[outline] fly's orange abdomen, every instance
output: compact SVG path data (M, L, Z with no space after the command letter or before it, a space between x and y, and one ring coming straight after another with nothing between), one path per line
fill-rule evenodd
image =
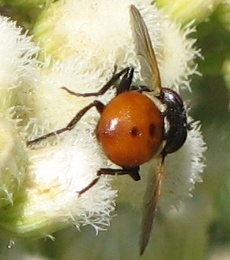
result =
M101 144L105 153L111 161L118 165L125 167L132 167L140 165L150 160L157 152L163 138L163 116L152 100L140 93L135 91L128 92L125 92L112 99L108 105L105 108L101 115L96 131L97 137Z

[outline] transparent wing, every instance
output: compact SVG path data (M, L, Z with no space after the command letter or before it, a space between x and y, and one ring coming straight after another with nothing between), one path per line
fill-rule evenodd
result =
M130 8L130 13L131 25L133 33L134 40L136 47L137 55L139 59L141 67L141 74L145 81L145 84L153 91L156 96L160 95L162 91L161 82L158 65L154 51L146 25L140 13L137 8L133 5L131 5Z
M146 188L146 190L144 198L142 217L141 229L140 240L140 255L144 255L143 254L147 245L149 241L155 216L158 199L160 195L164 173L163 164L163 160L161 157L161 160L159 164L156 169L156 175L152 172L149 173L148 184Z

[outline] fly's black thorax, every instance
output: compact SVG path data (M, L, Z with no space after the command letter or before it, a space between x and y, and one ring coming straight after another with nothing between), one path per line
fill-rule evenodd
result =
M165 126L166 124L164 138L166 142L166 143L161 153L164 156L168 155L167 154L176 152L184 143L186 141L188 128L186 109L185 108L183 102L181 98L176 92L172 90L167 88L163 88L162 90L163 92L163 96L162 101L166 106L166 110L165 110L163 115L164 115L166 121Z

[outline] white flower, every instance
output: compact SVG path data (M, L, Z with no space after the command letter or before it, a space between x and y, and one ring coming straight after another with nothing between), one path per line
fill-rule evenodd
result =
M32 163L30 167L28 175L23 186L26 197L25 201L17 202L16 208L23 208L23 214L14 227L11 222L8 228L13 230L17 227L21 236L30 236L32 231L36 237L48 235L61 227L73 224L78 226L81 224L85 225L90 224L94 226L97 231L104 228L109 224L110 214L115 208L114 199L116 196L116 191L112 191L108 183L109 179L105 176L101 178L96 185L80 196L78 193L88 185L96 178L95 174L103 162L100 156L96 156L99 152L98 144L93 140L96 138L86 131L82 131L79 135L67 134L64 139L55 146L31 151L30 158ZM8 226L6 218L3 225Z
M132 3L139 9L148 27L149 31L158 60L163 87L170 87L178 90L184 87L190 88L189 76L197 72L194 59L200 55L199 51L193 48L195 39L187 39L188 34L194 30L187 27L183 30L157 9L148 1L131 1L125 0L118 2L109 2L105 0L91 1L86 5L84 1L70 1L60 2L45 12L34 30L40 41L46 54L51 54L52 59L59 59L63 61L56 63L49 70L45 69L45 75L35 93L37 97L33 105L39 119L40 123L50 129L57 129L66 125L79 110L95 98L77 98L58 88L65 86L76 92L92 92L101 88L111 76L115 63L119 67L134 66L136 70L135 78L139 81L140 77L140 66L135 53L135 47L133 43L132 33L130 29L129 6ZM174 204L185 195L189 193L195 182L199 180L198 173L202 172L204 167L203 160L204 143L198 127L189 132L188 138L183 148L176 153L166 157L165 170L165 183L160 204L167 206ZM131 197L136 204L142 196L146 181L135 183L127 176L114 178L119 184L114 186L119 190L121 195L119 199ZM96 124L99 114L93 109L81 120L81 123L75 127L81 129L81 125L88 124ZM141 173L142 179L146 178L146 172L154 171L154 164L150 164L142 167ZM106 103L114 96L110 92L99 99ZM127 190L124 183L124 192L121 183L127 182L134 187L135 192ZM171 193L175 182L184 187L176 192ZM51 21L56 17L60 20L58 24L47 23L47 19ZM57 104L57 108L50 107L51 99ZM52 24L52 34L48 33ZM175 162L184 162L177 166ZM62 115L62 121L58 115ZM173 168L167 166L173 164Z
M8 17L0 16L0 36L1 40L0 45L0 90L7 89L11 89L19 86L26 77L28 78L33 73L35 68L34 66L36 60L32 58L38 52L38 48L31 42L31 37L30 37L23 33L22 28L16 26L16 22L10 21Z
M34 74L36 61L33 57L37 54L38 48L31 42L31 38L22 33L22 28L16 26L16 23L5 17L0 16L0 88L0 93L1 97L0 102L0 137L0 203L0 207L7 205L11 207L16 196L24 180L26 172L26 166L28 163L27 152L28 150L25 144L22 131L19 125L21 123L16 114L16 105L20 98L22 90L19 86L22 86L30 81Z
M35 24L34 33L42 47L44 54L52 55L53 59L65 60L74 55L83 60L90 58L90 63L88 67L88 71L92 71L104 69L104 75L110 75L115 63L118 67L124 67L132 65L136 67L136 71L140 70L135 53L135 48L133 44L132 34L130 30L129 9L130 4L134 4L140 11L146 21L156 54L158 59L163 86L172 87L178 89L185 86L189 88L189 82L188 77L196 72L193 59L200 55L198 51L193 48L195 40L187 38L188 34L194 30L186 27L184 32L178 24L174 23L153 5L151 5L151 1L130 0L114 1L101 0L99 1L88 1L86 5L84 0L78 1L68 0L54 4L53 7L44 12L37 25ZM90 91L101 86L91 82ZM56 18L59 22L57 23L53 22ZM74 89L78 91L81 90L76 87Z
M27 95L22 95L23 105L30 109L29 114L29 121L24 128L30 140L49 132L65 127L81 108L96 98L81 98L71 95L60 87L64 86L75 92L92 92L101 88L112 76L115 64L120 69L127 66L134 66L136 70L135 81L141 81L140 66L137 59L130 26L129 5L133 4L139 9L148 27L158 61L163 85L177 90L181 87L190 87L187 77L197 71L192 61L200 53L193 48L194 40L186 39L189 29L185 33L151 4L151 1L133 1L129 0L115 1L102 0L78 1L69 0L55 2L38 20L34 30L34 34L41 46L44 56L44 64L39 67L35 78L26 89ZM24 191L14 202L14 207L5 211L3 226L20 236L45 236L63 227L74 223L77 226L89 224L96 226L96 230L109 224L110 216L114 209L114 200L117 192L110 188L110 179L103 175L95 185L79 197L77 191L84 189L97 177L97 171L102 167L113 167L106 159L96 138L94 132L100 114L93 107L78 123L73 130L54 137L47 138L43 142L35 144L27 154L30 161L26 179L22 186ZM176 204L182 197L190 192L203 169L203 158L204 144L198 126L190 132L186 143L181 150L166 159L164 185L159 206L167 207ZM141 172L142 181L136 183L128 176L119 176L115 179L119 182L117 186L121 200L130 201L136 198L142 198L146 184L145 180L150 168L154 169L154 160L142 167ZM96 97L106 104L114 95L113 89L101 97ZM174 192L174 182L183 187L178 193ZM173 166L179 170L175 172L169 165L175 163L176 156L178 164ZM13 224L7 217L13 212L15 218ZM23 211L23 216L19 215Z

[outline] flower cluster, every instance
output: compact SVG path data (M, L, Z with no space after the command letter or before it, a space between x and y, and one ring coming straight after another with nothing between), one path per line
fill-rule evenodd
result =
M73 224L77 226L91 224L98 230L108 226L114 208L118 189L121 201L142 197L148 172L152 172L155 163L154 159L140 170L143 179L133 195L132 180L125 176L116 178L115 183L107 176L101 176L98 182L80 197L77 193L86 187L97 177L97 170L103 167L110 167L111 163L106 159L96 138L94 132L99 116L94 108L84 116L73 130L47 139L32 146L26 146L26 142L49 132L65 127L81 108L94 99L77 97L60 88L64 86L75 92L93 92L98 90L111 78L116 64L118 70L127 66L135 66L135 82L142 81L140 64L137 59L130 24L129 7L132 3L139 9L147 25L157 58L163 85L178 91L182 88L191 89L189 78L192 74L197 73L194 59L201 55L194 47L195 40L186 38L193 29L188 27L182 28L171 20L147 0L126 0L118 1L98 0L82 1L67 0L54 2L46 7L38 19L31 33L33 38L23 33L21 28L6 18L0 16L0 35L2 40L0 44L1 66L0 81L1 101L0 122L1 128L0 179L0 211L3 206L0 219L0 225L18 236L25 237L38 237L47 236L58 229ZM167 158L165 165L165 175L162 194L159 203L159 207L166 208L176 204L193 189L196 182L201 180L200 174L204 168L204 156L205 146L200 129L199 123L193 123L193 127L183 148ZM115 94L112 90L99 99L106 104ZM126 182L132 182L127 190ZM36 41L38 47L31 41Z

